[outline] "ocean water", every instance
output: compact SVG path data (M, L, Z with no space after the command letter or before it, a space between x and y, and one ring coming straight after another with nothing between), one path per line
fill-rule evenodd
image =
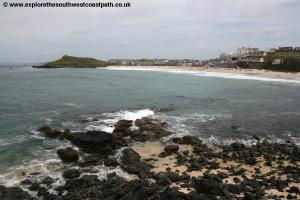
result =
M150 116L170 123L170 129L174 132L173 136L190 134L198 136L208 143L230 143L234 141L239 141L248 144L254 142L252 135L258 135L269 140L281 142L289 139L299 145L300 141L300 82L296 80L282 80L234 75L194 73L122 70L92 69L34 69L28 66L16 66L12 68L3 65L0 69L0 183L7 181L7 173L14 171L16 175L19 168L26 168L33 171L38 170L45 171L59 163L56 152L57 147L71 145L67 142L44 138L35 130L45 124L60 129L68 128L72 130L103 130L109 132L113 132L113 124L120 119L130 119L134 120L142 117ZM94 117L101 120L96 122L82 123L82 119L93 119ZM237 125L237 130L231 127Z

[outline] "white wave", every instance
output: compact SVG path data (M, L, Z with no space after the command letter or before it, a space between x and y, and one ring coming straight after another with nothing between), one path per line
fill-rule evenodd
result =
M294 83L300 84L300 80L298 79L289 79L277 78L273 78L258 76L249 75L236 73L228 73L210 72L206 72L188 71L169 69L165 68L153 67L149 67L144 67L139 68L131 67L108 67L109 70L128 71L147 71L164 72L182 74L189 74L197 76L210 77L223 78L230 79L249 80L253 80L271 82Z
M112 113L104 113L102 116L106 118L95 122L91 122L86 128L85 126L85 130L94 130L103 131L107 132L112 133L114 129L114 124L118 122L120 120L130 120L134 121L138 119L140 119L144 117L154 116L154 111L153 111L149 109L141 109L143 110L129 111L120 111Z
M114 129L114 127L102 124L98 125L90 125L85 128L85 130L90 131L96 130L97 131L104 131L110 133L112 133Z
M63 105L71 107L80 108L80 105L76 104L77 103L68 102L66 103L61 104Z
M118 120L122 119L136 121L134 120L140 119L144 117L146 117L153 116L155 112L149 109L141 109L143 110L131 111L121 111L114 113L107 113L104 115L109 116L116 118Z

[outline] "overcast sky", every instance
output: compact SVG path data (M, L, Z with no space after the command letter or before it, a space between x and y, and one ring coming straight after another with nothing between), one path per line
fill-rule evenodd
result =
M107 8L103 9L95 8L37 8L33 9L25 8L4 8L1 4L0 11L0 62L43 62L55 59L65 54L79 56L94 57L100 59L123 58L188 58L205 59L218 56L221 52L233 52L237 47L244 46L265 48L281 46L300 46L300 0L129 0L132 4L132 8ZM128 0L119 0L120 3Z

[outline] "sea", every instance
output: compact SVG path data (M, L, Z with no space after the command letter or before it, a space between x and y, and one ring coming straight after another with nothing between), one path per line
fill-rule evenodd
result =
M62 176L58 169L62 165L56 153L57 148L71 146L70 142L45 138L36 130L44 124L62 130L67 128L73 131L99 130L108 132L112 132L115 123L121 119L127 119L134 120L145 117L151 117L169 123L169 128L174 134L161 140L166 141L172 137L187 135L194 135L200 138L209 145L218 144L229 144L236 141L249 145L254 144L253 134L272 142L291 142L300 145L300 80L266 78L233 74L166 71L102 69L34 69L29 65L7 66L0 66L0 184L9 185L17 185L25 174L38 172L45 175ZM100 178L112 169L100 166L98 170ZM124 173L121 169L115 168L116 173Z

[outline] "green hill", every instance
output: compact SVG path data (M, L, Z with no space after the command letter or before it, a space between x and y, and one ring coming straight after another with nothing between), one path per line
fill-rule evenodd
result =
M61 58L57 60L49 62L43 65L39 66L34 66L32 67L39 68L68 68L66 67L75 68L88 68L105 67L109 64L105 61L98 60L93 58L81 57L77 57L65 55Z

